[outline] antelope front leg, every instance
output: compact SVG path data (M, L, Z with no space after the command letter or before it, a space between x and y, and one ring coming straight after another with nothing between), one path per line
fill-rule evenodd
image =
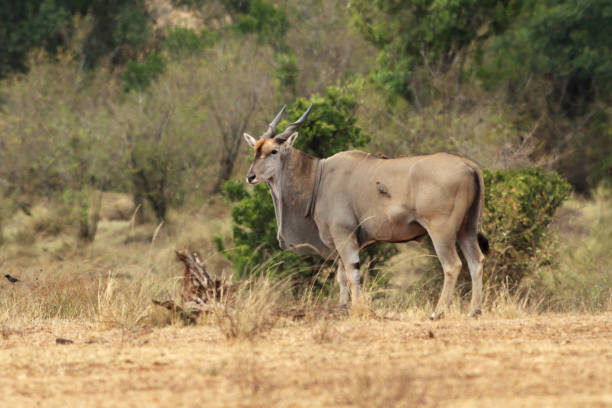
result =
M341 260L338 260L338 266L336 276L339 285L340 291L340 304L345 305L349 302L349 293L345 271L344 266Z
M360 277L359 248L355 234L351 231L341 230L332 231L332 234L335 247L340 257L342 265L346 274L344 278L348 277L351 288L351 296L353 304L359 301L360 295Z

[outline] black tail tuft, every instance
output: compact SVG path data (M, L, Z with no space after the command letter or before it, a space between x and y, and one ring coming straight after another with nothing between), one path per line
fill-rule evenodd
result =
M488 255L490 251L489 242L485 235L480 232L477 235L478 243L480 248L484 255Z

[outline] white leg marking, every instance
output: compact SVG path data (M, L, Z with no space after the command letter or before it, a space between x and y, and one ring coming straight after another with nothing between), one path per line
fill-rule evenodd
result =
M353 301L358 301L360 296L360 279L359 260L359 256L358 252L355 252L350 255L349 259L350 261L347 268L347 272L349 275L351 280L352 294L351 292Z
M346 274L343 265L341 261L339 261L337 271L336 278L338 282L340 289L340 304L347 304L349 299L349 292L347 284Z
M470 311L468 315L472 317L477 316L481 313L482 305L482 278L484 262L484 256L480 250L476 236L470 237L462 237L459 241L460 246L465 258L466 258L472 281L472 297Z

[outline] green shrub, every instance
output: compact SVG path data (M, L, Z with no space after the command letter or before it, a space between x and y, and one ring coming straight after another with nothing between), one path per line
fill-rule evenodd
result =
M164 72L165 62L163 58L160 54L154 52L149 54L148 54L143 62L129 61L126 64L125 69L121 75L121 77L125 84L125 90L128 91L134 90L143 91L149 87L153 81L154 81Z
M74 221L78 226L78 237L81 243L93 242L96 234L99 220L99 214L101 202L101 193L85 187L79 190L66 189L62 194L62 198L67 211L69 215L69 219Z
M289 23L284 9L277 7L272 3L265 0L250 0L248 7L248 13L238 15L235 25L235 29L242 34L256 33L261 41L269 44L278 49L282 48L284 37L289 27Z
M538 168L530 168L522 170L508 170L484 171L485 187L485 208L482 227L491 244L491 254L487 263L485 278L490 284L507 283L511 288L517 286L523 278L531 274L538 264L550 262L550 256L545 248L550 241L548 227L556 211L569 196L571 189L568 183L556 172L548 172Z
M299 68L296 55L292 52L287 52L285 53L277 53L275 56L276 61L275 68L276 86L278 91L286 90L291 95L295 95L297 85L299 77Z
M213 45L219 37L218 33L213 31L203 30L198 34L193 29L182 27L173 27L169 29L164 41L164 48L175 58L181 57L192 54L196 54Z
M364 132L360 127L356 125L357 119L355 115L358 105L356 99L351 95L337 87L328 87L324 96L315 95L309 100L298 98L292 106L287 110L286 119L280 122L278 128L282 129L299 118L312 102L313 107L307 121L299 130L299 136L296 141L295 147L306 153L320 158L330 156L338 152L353 148L364 147L370 140L370 136Z
M233 228L232 233L233 247L225 254L232 261L236 275L243 277L257 270L261 264L281 275L293 274L298 281L307 282L313 277L325 262L322 258L311 256L299 256L288 251L281 251L278 244L275 212L268 188L264 185L258 185L251 191L247 191L243 182L228 181L224 186L224 196L231 202L236 203L232 211ZM282 129L289 123L295 121L313 102L313 108L308 120L300 129L296 147L309 154L319 157L327 157L335 153L354 147L364 146L369 140L369 135L365 134L356 124L354 113L357 107L357 103L354 98L337 88L328 88L325 96L313 96L310 101L300 98L288 110L287 119L279 125L278 129ZM374 260L386 259L396 253L395 247L391 245L369 247L365 254L365 264ZM224 249L221 239L217 237L218 250Z

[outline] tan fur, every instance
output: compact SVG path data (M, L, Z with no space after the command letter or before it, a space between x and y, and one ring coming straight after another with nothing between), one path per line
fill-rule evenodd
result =
M254 147L254 151L256 152L260 150L262 145L263 145L266 140L267 139L260 139L262 138L258 139Z
M278 143L273 139L259 139L254 146L254 150L256 155L259 153L261 156L261 158L265 158L268 155L274 150L279 148Z

